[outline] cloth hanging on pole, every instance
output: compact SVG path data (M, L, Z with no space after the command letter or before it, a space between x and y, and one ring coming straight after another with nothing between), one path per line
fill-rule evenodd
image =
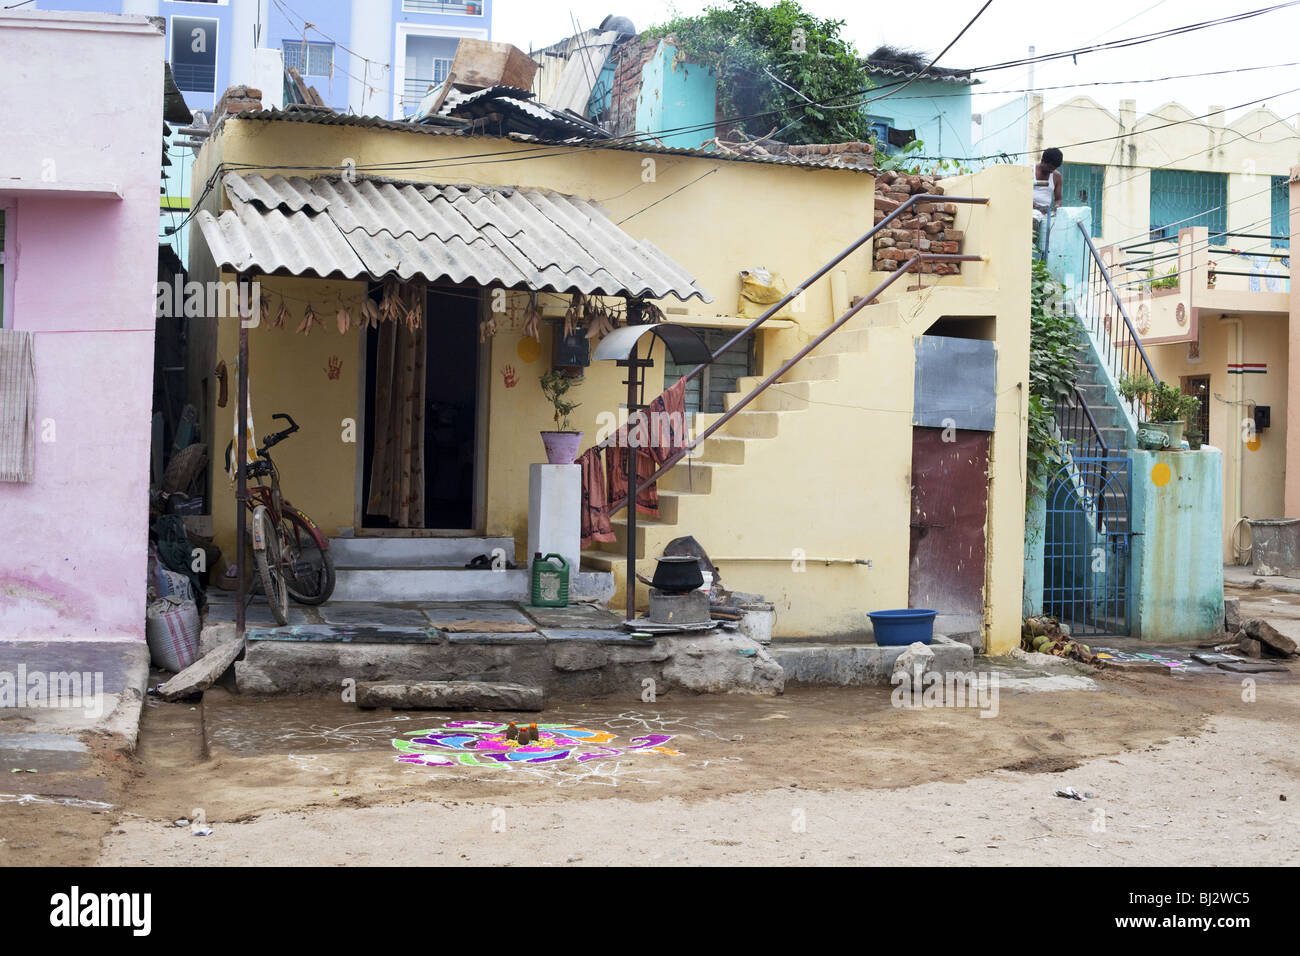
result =
M31 482L34 476L35 408L36 401L33 332L26 330L0 329L0 482Z
M655 398L645 410L635 413L606 443L591 447L578 458L582 484L581 545L586 548L592 541L611 542L615 540L610 519L610 513L622 505L627 496L627 456L635 451L638 485L654 473L673 453L687 444L689 438L685 410L686 381L684 377ZM652 483L637 494L638 515L659 517L657 486Z
M380 323L376 351L375 435L367 513L385 517L397 527L415 528L424 527L425 509L424 453L424 425L427 322L421 322L414 328L402 321L387 321Z
M254 431L253 416L251 410L251 375L247 387L247 398L245 411L246 433L247 439L245 464L251 464L257 461L258 457L256 452L257 444ZM239 435L239 403L236 395L236 400L232 404L233 415L232 428L232 437L233 441L227 472L231 482L237 480L237 466ZM234 378L238 380L238 359L236 357Z

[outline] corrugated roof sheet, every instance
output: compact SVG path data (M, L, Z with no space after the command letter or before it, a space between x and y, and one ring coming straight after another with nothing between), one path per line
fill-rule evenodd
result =
M609 220L599 205L573 196L533 189L467 186L333 177L306 178L230 173L223 180L232 208L218 216L202 210L196 218L216 264L239 271L324 277L447 280L530 290L660 298L672 295L683 301L695 296L708 303L712 298L686 271L646 240L635 240Z
M922 76L920 71L907 65L893 64L887 61L876 61L868 60L863 64L870 75L885 76L911 80L919 77L923 80L958 85L972 86L982 82L973 77L970 72L932 68Z

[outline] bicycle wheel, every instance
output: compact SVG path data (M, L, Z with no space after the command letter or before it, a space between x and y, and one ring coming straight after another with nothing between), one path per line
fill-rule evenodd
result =
M263 550L254 549L254 558L263 590L272 614L279 625L288 625L288 593L284 585L281 537L268 512L260 507L254 512L253 519L256 526L256 535L266 544Z
M284 508L281 525L287 547L283 563L285 570L285 586L291 598L300 604L317 605L324 603L331 595L335 586L335 570L329 551L321 549L310 529L307 519L295 509Z

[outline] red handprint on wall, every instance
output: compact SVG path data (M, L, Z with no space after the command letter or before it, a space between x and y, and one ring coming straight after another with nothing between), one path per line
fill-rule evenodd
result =
M329 358L325 371L328 379L333 380L340 379L342 363L340 358L336 355Z
M509 365L504 365L501 370L503 378L503 382L506 388L514 388L518 381L517 376L513 366Z

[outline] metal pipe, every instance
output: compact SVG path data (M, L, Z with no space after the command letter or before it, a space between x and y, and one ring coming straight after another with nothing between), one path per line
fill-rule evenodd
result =
M715 564L721 562L787 562L796 560L792 555L781 555L779 556L709 556ZM809 557L805 556L798 559L807 563L830 565L838 564L859 565L872 568L871 559L830 557Z
M759 395L866 306L915 265L931 262L983 261L983 257L974 255L920 253L910 259L870 293L772 373L696 438L676 451L656 471L637 487L638 492L652 484L701 443L717 431ZM612 507L608 513L612 516L634 498L630 494L623 505Z
M236 637L242 641L245 635L247 592L246 520L247 484L246 466L247 446L247 419L249 382L248 359L249 352L248 331L242 315L237 308L238 332L238 354L236 440L236 567L238 578L236 593ZM237 283L243 278L238 276Z
M636 496L639 492L636 479L639 450L636 446L625 449L626 486L627 492L626 502L630 504L626 528L626 618L629 622L635 619L636 574L636 542L637 520ZM627 367L627 402L629 422L637 409L637 384L639 376L638 353L638 343L634 341Z

